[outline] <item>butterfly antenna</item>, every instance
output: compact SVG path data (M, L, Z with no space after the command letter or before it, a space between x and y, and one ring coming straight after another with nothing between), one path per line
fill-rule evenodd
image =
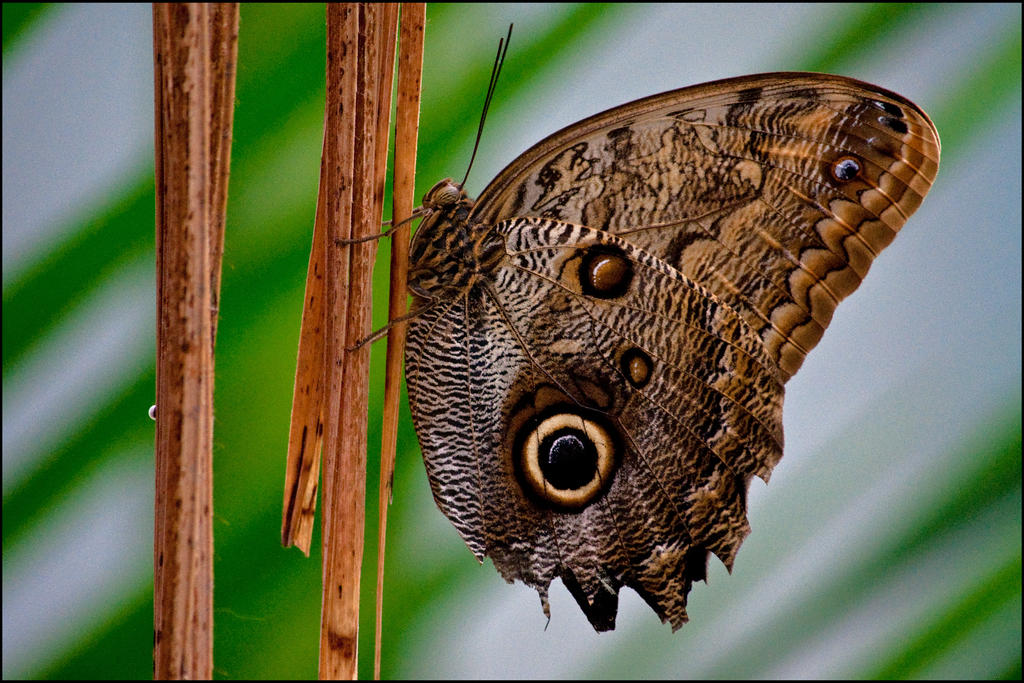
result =
M501 68L504 62L511 36L513 24L510 24L508 33L505 39L500 39L497 53L486 95L474 146L470 161L465 175L462 182L459 185L460 188L464 187L470 171L472 167L482 135L486 118L496 87Z

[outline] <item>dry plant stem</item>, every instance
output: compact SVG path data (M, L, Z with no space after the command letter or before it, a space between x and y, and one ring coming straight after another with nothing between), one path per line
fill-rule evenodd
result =
M154 677L162 679L210 678L212 671L212 464L214 299L219 280L219 256L223 239L233 101L237 6L162 4L153 6L154 32L157 289L157 399L154 558Z
M321 181L318 197L312 249L308 269L293 397L282 518L282 545L299 547L308 557L312 536L323 432L324 328L324 276L326 241L325 213L326 209L326 185ZM386 164L387 136L378 136L376 153L378 166ZM394 60L387 57L394 54L393 43L380 53L387 61L380 70L381 74L391 74ZM379 98L378 116L389 116L388 98ZM383 201L383 180L378 190L378 204ZM323 180L326 157L326 151L322 154L321 175ZM386 5L383 12L397 13L397 7Z
M326 216L327 192L325 169L326 161L326 139L321 164L321 180L318 194L310 259L308 267L293 397L285 480L281 540L285 547L294 545L309 555L315 512L316 494L320 471L320 458L324 427L323 418L325 319L325 266L327 237Z
M340 475L337 461L344 457L339 440L348 300L348 281L351 250L336 246L336 240L352 237L352 196L356 127L356 97L359 11L354 4L332 4L327 4L327 76L325 134L325 173L320 183L326 187L326 221L328 228L326 251L325 381L323 479L323 587L319 675L321 679L355 677L357 623L351 623L350 615L340 603L343 598L351 598L351 582L343 567L338 566L345 558L335 559L345 545L338 536L336 507L342 507L343 501L336 502Z
M397 38L400 5L396 3L383 3L379 9L379 46L375 71L377 77L376 92L375 143L373 201L373 215L377 223L371 237L378 236L383 220L383 204L387 172L387 157L390 125L392 86L394 79L395 53Z
M319 676L323 679L354 678L357 674L359 573L362 558L365 506L366 426L369 348L365 346L345 353L369 332L372 300L370 289L375 243L339 244L338 240L364 237L378 232L381 221L379 191L383 186L384 164L378 168L378 135L387 135L386 116L380 132L379 101L385 80L380 73L386 60L382 58L387 33L384 7L375 4L331 5L327 7L328 45L326 141L327 226L327 315L324 473L323 596Z
M238 3L213 3L210 8L210 75L211 79L210 130L210 200L212 228L210 237L211 325L211 338L215 345L219 308L221 271L226 215L236 76L238 26L239 16Z
M398 226L392 238L389 320L394 321L407 313L407 281L410 225L407 219L411 216L415 199L415 163L417 144L425 16L425 3L402 3L399 52L398 100L396 114L395 163L393 189L392 224ZM401 322L391 326L388 333L380 474L375 648L374 677L380 679L383 584L383 576L386 542L387 510L391 500L395 460L403 352L407 323Z

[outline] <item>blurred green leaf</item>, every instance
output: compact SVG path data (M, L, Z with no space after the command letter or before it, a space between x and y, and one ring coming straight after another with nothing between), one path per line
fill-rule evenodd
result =
M972 140L985 134L991 121L1006 106L1015 101L1019 106L1021 91L1022 65L1022 47L1021 24L1007 26L1002 35L996 36L980 62L964 65L962 73L956 74L952 81L961 86L952 90L950 95L935 112L933 119L940 131L944 162L948 163L964 152Z
M1021 557L1017 555L984 579L939 617L929 624L898 653L867 677L877 679L910 679L920 677L924 672L925 667L939 659L944 653L956 647L970 630L982 623L1001 608L1015 600L1019 601L1021 593ZM1012 634L1007 634L1012 641ZM1020 445L1017 441L1018 453ZM1006 644L1012 646L1012 642Z
M809 36L810 40L800 45L803 54L795 55L793 60L800 63L802 69L815 72L835 72L853 57L870 52L874 48L880 48L886 43L899 40L900 34L929 19L935 14L947 10L942 3L867 3L848 8L841 20L826 28L821 35Z
M47 12L53 8L53 3L25 3L3 3L2 10L2 32L3 54L6 55L15 48L20 38L30 32L36 23L46 16Z
M53 249L3 289L2 325L3 369L5 373L28 354L36 343L45 338L77 307L101 286L105 280L139 259L154 253L155 232L145 228L152 225L155 200L152 177L143 177L133 186L120 189L95 216L83 217L69 239L54 245ZM117 244L119 248L112 251L111 244Z

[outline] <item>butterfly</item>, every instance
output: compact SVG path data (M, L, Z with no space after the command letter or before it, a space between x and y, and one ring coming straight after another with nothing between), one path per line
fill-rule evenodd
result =
M782 408L785 384L821 338L839 302L858 287L873 261L920 205L938 171L940 144L935 126L919 107L893 92L845 77L807 73L775 73L728 79L647 97L587 118L545 138L508 165L474 201L450 178L437 183L424 197L425 216L411 243L409 286L416 300L406 347L406 376L412 416L436 503L480 562L487 556L507 582L519 580L537 590L547 617L551 580L560 578L597 631L614 629L620 587L633 588L674 631L687 622L686 599L693 582L704 580L710 553L730 569L749 530L745 498L752 476L766 481L783 454Z

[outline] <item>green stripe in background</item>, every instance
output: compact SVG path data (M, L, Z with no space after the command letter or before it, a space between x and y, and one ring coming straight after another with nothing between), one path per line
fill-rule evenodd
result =
M34 29L37 23L44 19L50 10L54 7L53 3L26 3L3 3L2 10L2 36L3 52L5 56L15 48L20 40Z

